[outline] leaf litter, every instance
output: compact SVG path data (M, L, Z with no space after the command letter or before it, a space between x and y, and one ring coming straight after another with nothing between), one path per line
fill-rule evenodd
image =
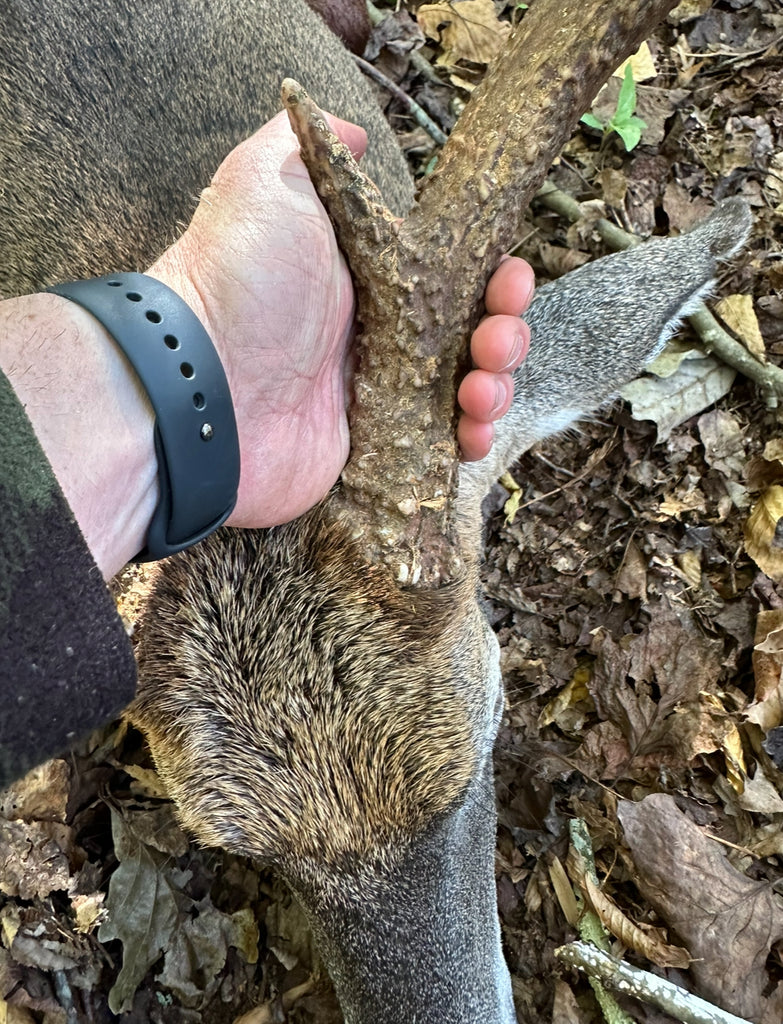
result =
M783 1017L783 920L780 890L783 855L783 513L783 427L779 411L745 379L722 366L686 332L662 366L620 404L527 454L513 470L519 509L509 522L502 511L510 492L498 485L488 500L486 586L490 618L500 640L508 698L498 745L498 902L518 1015L522 1023L593 1024L600 1016L584 981L555 965L554 949L575 936L574 894L566 914L559 899L572 884L595 907L629 959L758 1024L777 1024ZM293 1022L335 1024L342 1018L300 910L279 881L240 858L195 848L179 829L138 735L121 725L106 729L73 755L36 770L0 797L0 1018L13 1024ZM718 294L743 297L722 307L730 330L775 362L783 355L783 59L783 18L774 0L684 0L633 64L638 114L647 124L635 149L578 129L549 178L585 203L586 221L570 226L540 207L527 215L522 251L543 281L604 252L593 225L600 215L640 234L684 231L724 195L742 194L755 210L751 247L722 273ZM481 75L481 66L521 13L519 5L460 0L418 9L419 22L402 6L369 44L373 58L448 129ZM564 869L573 818L583 821L592 842L596 881L582 884ZM144 573L135 570L118 583L118 602L131 632L143 597ZM421 129L410 126L400 137L418 173L430 164L434 148ZM424 57L448 68L449 80L426 81L410 62L425 33ZM625 1003L632 1020L664 1024L672 1018L637 1003ZM597 113L613 113L622 77L601 93ZM391 102L392 122L408 124ZM655 382L672 382L663 396Z

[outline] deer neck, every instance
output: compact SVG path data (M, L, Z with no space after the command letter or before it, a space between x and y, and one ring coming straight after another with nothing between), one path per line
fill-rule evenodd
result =
M309 878L289 879L311 922L322 956L333 980L347 1024L476 1024L512 1024L515 1020L508 971L502 956L493 867L496 819L489 757L459 807L443 815L400 850L383 851L375 864L326 874L320 864Z

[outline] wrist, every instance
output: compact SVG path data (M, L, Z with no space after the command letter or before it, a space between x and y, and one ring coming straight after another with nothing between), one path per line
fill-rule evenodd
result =
M20 399L98 566L108 579L142 548L158 496L157 463L153 440L154 416L146 394L127 360L98 321L74 303L56 295L36 294L0 302L0 365Z

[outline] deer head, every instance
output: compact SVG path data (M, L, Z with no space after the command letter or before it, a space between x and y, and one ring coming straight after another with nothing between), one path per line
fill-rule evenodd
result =
M484 463L457 469L452 434L455 382L487 271L512 238L516 217L592 93L673 3L587 2L577 23L551 34L552 3L540 0L514 38L529 73L524 86L507 73L506 93L490 78L481 103L473 102L413 217L400 226L366 187L334 189L336 218L357 225L366 248L349 255L358 282L364 335L352 432L353 456L342 483L320 505L295 523L262 532L222 532L163 565L145 616L141 689L130 716L143 729L184 824L200 839L275 865L297 893L312 922L349 1024L512 1022L514 1015L495 906L493 859L495 824L491 756L503 700L496 642L479 604L480 498L499 472L534 441L602 402L655 354L675 320L704 289L747 231L746 208L730 201L694 233L605 259L540 290L529 314L534 346L517 376L514 408L498 430L494 452ZM31 111L24 130L3 148L15 208L0 225L5 295L57 280L149 265L187 215L189 196L203 187L228 149L275 111L277 83L295 69L330 110L368 125L375 153L369 166L399 213L410 205L412 190L388 131L341 47L299 1L214 4L199 2L99 5L63 0L43 22L32 0L17 0L1 44L15 99ZM394 406L400 378L413 382L421 397L402 416ZM375 271L391 254L390 292L379 289ZM458 282L444 304L433 301L445 277ZM33 40L49 56L43 67L28 59ZM384 473L368 472L369 452L381 452ZM95 91L96 76L109 76L112 88Z
M260 859L279 868L306 907L348 1022L510 1022L515 1019L500 945L493 872L495 824L491 758L502 702L497 643L480 609L477 572L480 538L479 500L503 468L535 441L602 403L659 351L680 316L691 310L713 281L717 262L740 246L750 223L745 203L729 199L700 227L677 239L657 240L586 266L539 290L527 317L532 331L531 353L516 375L514 407L501 424L491 457L461 468L456 508L462 573L435 588L401 587L388 566L368 561L338 487L323 504L295 523L264 532L224 532L165 563L146 612L141 691L131 715L146 733L161 773L187 827L203 841Z

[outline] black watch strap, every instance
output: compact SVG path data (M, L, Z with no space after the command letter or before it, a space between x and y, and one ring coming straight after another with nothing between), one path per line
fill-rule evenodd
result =
M95 279L54 285L47 290L80 304L103 325L130 362L147 393L155 414L155 444L159 469L160 498L149 528L146 546L137 557L140 562L161 558L195 544L222 524L235 507L240 469L238 436L231 397L223 367L207 333L197 316L176 293L155 279L139 273L119 273Z

